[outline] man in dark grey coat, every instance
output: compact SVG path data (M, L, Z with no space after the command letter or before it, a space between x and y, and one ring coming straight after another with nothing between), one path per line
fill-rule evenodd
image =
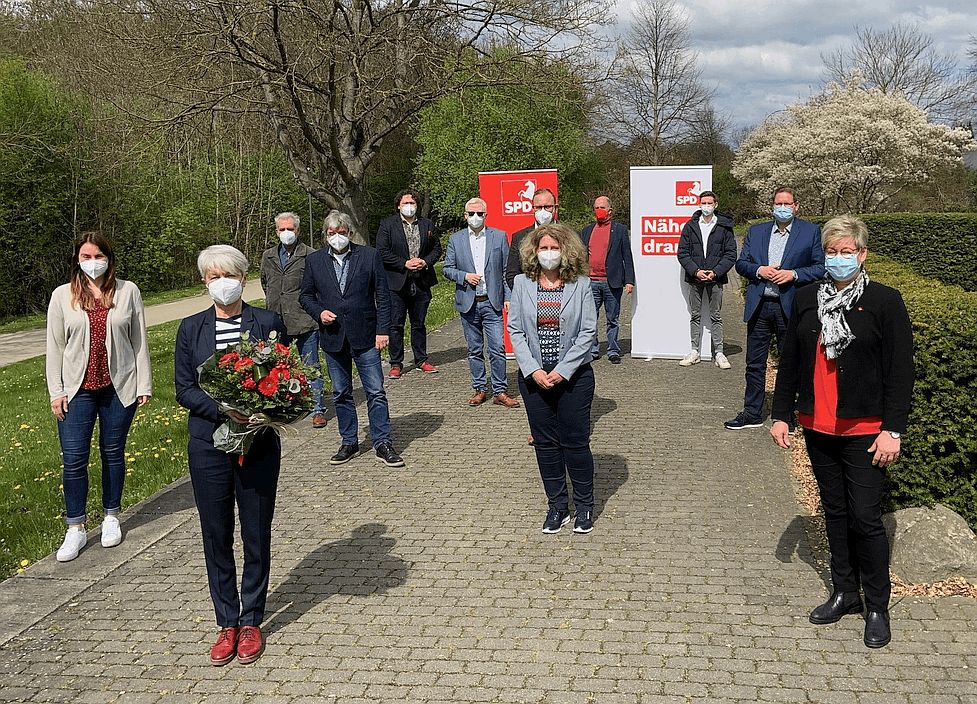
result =
M262 287L265 294L267 308L278 313L284 321L289 336L296 339L299 351L306 364L320 370L318 325L298 303L305 269L306 257L316 250L299 241L300 217L294 213L284 212L276 216L275 225L279 243L265 250L261 258L260 277ZM325 428L327 423L322 401L323 379L319 377L311 382L314 404L312 422L314 428Z

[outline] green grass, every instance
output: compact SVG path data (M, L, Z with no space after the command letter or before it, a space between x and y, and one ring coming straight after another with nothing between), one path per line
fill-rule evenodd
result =
M44 357L39 357L0 368L0 579L12 575L54 551L64 536L64 510L61 483L62 468L56 421L50 410L44 371ZM176 404L173 380L173 352L178 321L149 328L149 335L154 381L154 395L150 402L137 412L127 443L127 474L122 503L124 509L144 499L187 473L187 411ZM429 330L436 329L457 315L453 307L454 283L443 280L435 289L427 321ZM89 471L90 485L88 506L89 528L97 526L101 519L101 470L95 435Z
M43 328L46 324L46 314L41 312L33 314L0 320L0 334ZM203 291L202 285L198 284L194 286L166 291L149 293L143 293L144 303L146 306L166 303L184 298L200 295Z

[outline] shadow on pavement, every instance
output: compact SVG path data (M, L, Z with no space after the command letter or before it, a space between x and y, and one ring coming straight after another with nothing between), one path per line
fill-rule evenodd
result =
M626 459L622 455L594 453L595 465L594 487L595 499L594 509L595 517L599 517L606 504L621 487L627 482L629 475Z
M150 523L158 518L171 515L195 507L192 485L188 475L175 484L141 506L136 513L123 519L121 526L126 533Z
M444 422L444 415L425 412L415 412L402 416L391 418L392 434L396 448L401 451L405 450L415 440L427 437L437 431Z
M392 553L397 540L384 536L388 528L383 524L371 523L355 527L350 538L324 544L306 556L268 596L267 609L272 614L263 627L268 634L273 633L300 619L321 602L336 594L363 596L381 594L406 582L409 569L408 563Z
M828 592L832 592L832 587L828 562L829 558L823 530L823 524L819 516L810 516L796 515L780 537L775 553L776 558L783 563L792 563L794 554L815 571L823 582Z
M598 420L604 416L616 410L618 406L617 402L612 399L602 397L595 395L593 399L591 410L591 434L593 432Z

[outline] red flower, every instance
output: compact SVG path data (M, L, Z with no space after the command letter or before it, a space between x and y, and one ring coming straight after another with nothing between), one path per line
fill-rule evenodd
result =
M278 389L279 385L279 372L274 368L258 385L258 391L267 397L274 396Z
M289 356L289 347L286 346L280 343L275 343L274 350L280 355L285 356Z
M252 376L248 375L250 376L245 377L242 382L242 386L247 390L252 390L256 388L257 384Z
M252 358L248 357L242 357L235 363L234 367L235 371L239 372L243 369L250 369L254 363Z
M221 357L219 362L219 366L227 366L231 364L240 357L237 352L230 352Z

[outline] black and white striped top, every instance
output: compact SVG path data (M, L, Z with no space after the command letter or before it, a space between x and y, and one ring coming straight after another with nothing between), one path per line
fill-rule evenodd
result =
M241 332L241 316L240 314L231 318L216 318L216 350L225 350L228 346L237 344L240 340Z

